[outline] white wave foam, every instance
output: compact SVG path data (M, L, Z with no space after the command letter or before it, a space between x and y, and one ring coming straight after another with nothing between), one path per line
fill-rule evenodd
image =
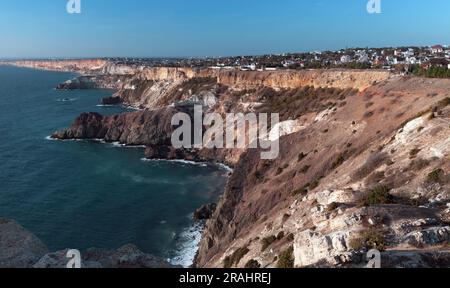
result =
M98 107L114 107L118 105L104 104L99 104L95 106Z
M232 173L233 172L235 171L230 167L225 164L221 163L217 163L216 165L221 168L227 171L228 172Z
M70 142L81 142L86 140L80 139L56 139L51 137L53 136L46 136L45 139L49 141L53 141Z
M204 222L196 222L190 227L184 230L179 236L177 240L176 247L175 256L168 260L173 265L180 265L183 267L187 268L192 265L200 243L204 226Z
M208 163L204 162L199 162L184 160L178 159L174 160L160 159L152 159L142 158L141 160L145 162L161 162L176 163L190 165L196 166L207 167L208 165Z
M61 102L73 102L79 100L76 98L65 98L63 99L59 99L56 101Z
M197 162L179 159L174 160L160 159L151 159L143 158L140 160L147 162L161 162L178 163L183 164L196 166L207 167L210 165L213 165L218 167L228 172L233 172L234 170L230 167L224 164L220 163Z

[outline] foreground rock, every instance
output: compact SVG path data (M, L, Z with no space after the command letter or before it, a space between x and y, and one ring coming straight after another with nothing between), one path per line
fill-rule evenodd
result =
M0 219L0 268L65 268L69 260L66 256L68 249L50 253L45 245L34 235L12 220ZM130 244L122 247L116 250L111 250L92 248L85 251L81 252L82 260L82 268L177 268L164 260L142 252L135 246Z
M81 253L82 259L82 268L176 268L176 266L171 265L163 260L148 254L146 254L139 250L136 246L130 244L122 247L116 250L111 250L92 248ZM39 260L32 268L66 268L68 259L66 257L68 250L63 250L53 253L49 253Z
M34 235L12 220L0 219L0 268L29 268L48 252L47 247Z

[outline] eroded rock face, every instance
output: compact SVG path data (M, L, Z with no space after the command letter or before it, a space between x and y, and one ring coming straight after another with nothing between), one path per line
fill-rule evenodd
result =
M57 132L51 136L55 139L67 140L76 139L102 139L108 142L118 142L129 145L171 145L171 136L174 129L171 124L172 116L180 110L172 108L165 108L160 110L150 111L140 111L111 116L103 116L97 113L83 113L77 118L70 128Z
M122 103L122 99L119 97L106 97L108 98L103 98L102 100L102 104L105 105L118 105Z
M0 268L29 268L48 252L47 247L34 235L12 220L0 219Z
M211 218L217 207L217 204L213 203L209 204L208 204L201 207L194 212L194 219L197 220L207 220Z

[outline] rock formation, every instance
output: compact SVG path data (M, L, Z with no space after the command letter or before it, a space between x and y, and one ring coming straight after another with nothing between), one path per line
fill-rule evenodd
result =
M0 219L0 268L66 268L69 260L67 256L68 249L52 253L49 253L47 247L34 235L12 220ZM82 260L82 268L175 268L163 260L148 254L143 253L135 245L126 245L116 250L109 250L92 248L81 252Z
M29 268L48 252L47 247L35 236L14 221L5 219L0 219L0 267L5 268Z
M198 209L194 212L194 219L197 220L207 220L211 218L215 211L217 207L217 204L213 203L209 203L211 204L204 205Z

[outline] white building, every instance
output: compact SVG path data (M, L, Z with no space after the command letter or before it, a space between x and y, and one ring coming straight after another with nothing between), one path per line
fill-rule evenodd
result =
M343 63L348 63L352 61L352 57L348 55L344 55L340 58L340 62Z

